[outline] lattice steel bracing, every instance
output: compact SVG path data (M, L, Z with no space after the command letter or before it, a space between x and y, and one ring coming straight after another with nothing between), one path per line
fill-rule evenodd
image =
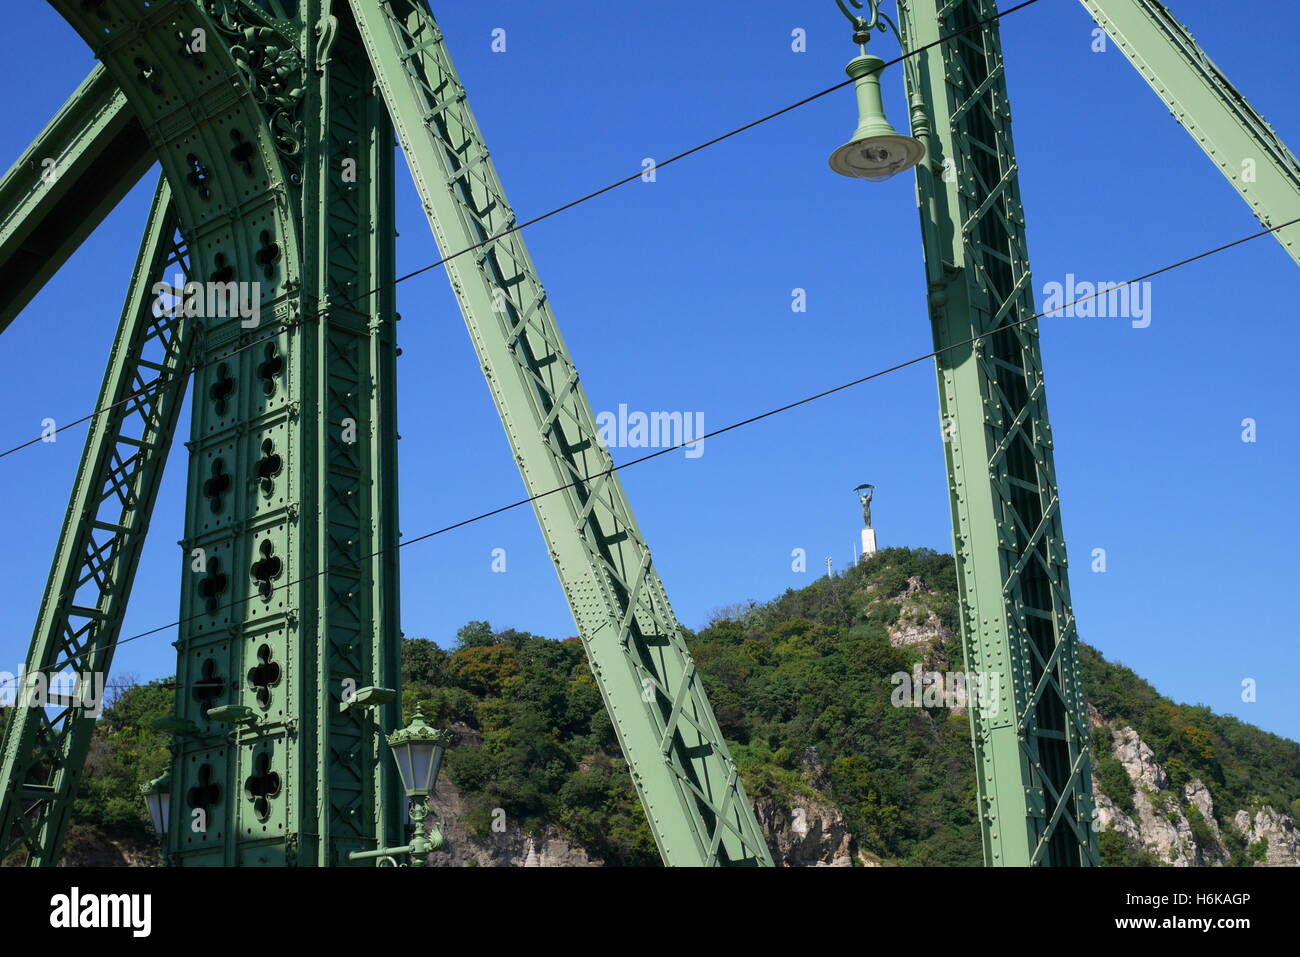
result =
M102 66L97 66L0 182L0 331L7 325L142 176L155 159L149 143L124 94Z
M994 0L899 0L900 25L906 49L914 49L955 33L955 38L920 54L907 73L909 91L925 102L931 130L927 160L916 170L935 349L948 349L937 358L941 418L949 477L966 667L996 682L997 693L970 710L986 863L994 865L1084 865L1097 863L1085 712L1077 658L1077 632L1071 607L1036 322L1024 322L1035 310L997 21L970 29L998 12ZM973 346L959 343L982 335Z
M537 515L660 850L668 864L770 864L770 856L645 543L637 527L610 456L598 440L594 416L529 255L511 210L435 21L423 0L392 0L378 4L356 0L351 4L439 245L445 256L473 246L475 252L447 263L450 278L530 496L564 489L533 501Z
M52 708L25 706L22 697L54 686L56 676L107 674L110 665L189 376L188 355L192 335L181 316L154 313L153 283L187 270L187 253L177 236L178 220L165 179L157 190L96 408L109 410L92 420L41 607L0 768L0 861L18 852L36 866L56 863L95 721L86 708L85 685L67 689Z
M1191 34L1159 0L1081 0L1084 7L1112 38L1147 83L1248 204L1264 226L1274 228L1300 219L1300 163L1274 130L1248 102L1194 40ZM1278 230L1273 234L1292 258L1300 265L1300 227Z
M395 782L374 731L397 726L395 704L370 714L340 707L349 690L365 684L398 687L398 636L392 135L396 131L413 172L479 357L660 850L668 864L770 864L770 857L610 458L426 0L50 0L103 61L0 184L0 330L5 326L156 158L164 170L82 460L26 666L41 684L53 673L107 674L187 378L195 373L179 641L170 853L176 864L336 864L401 832ZM986 861L993 864L1095 864L1086 733L1043 383L1034 310L997 23L994 0L899 0L905 48L960 34L906 66L913 103L928 113L930 155L917 174L947 460L967 662L1000 689L971 710ZM1082 0L1269 226L1292 219L1300 183L1294 157L1156 0ZM0 856L55 863L93 726L81 699L63 699L50 708L15 708L0 764ZM255 315L155 311L151 284L179 273L256 305Z
M321 656L317 667L322 709L318 791L333 800L326 839L368 850L378 820L380 837L400 838L405 832L400 786L383 743L367 721L340 711L342 688L372 685L400 688L400 648L396 386L396 320L393 128L358 33L341 3L336 18L322 22L318 50L324 163L311 204L321 211L308 228L321 264L315 280L322 319L318 347L324 355L319 442L336 444L339 454L329 457L319 497L322 562L331 571L318 603ZM375 714L386 729L402 726L400 702ZM340 442L338 424L354 420L359 439ZM343 175L355 157L359 187Z
M392 139L396 126L443 250L483 245L449 267L463 311L530 493L573 487L538 500L536 510L664 859L673 864L768 864L771 859L654 568L525 248L517 235L491 238L515 223L432 17L423 3L357 3L354 13L340 0L50 0L104 63L29 153L57 152L75 184L112 172L104 193L122 194L148 154L160 160L190 257L187 277L205 286L208 309L182 313L194 369L178 654L169 856L178 865L334 864L399 835L402 822L393 776L375 731L399 724L396 704L369 713L340 707L349 691L363 685L398 686L397 543ZM38 711L22 715L6 746L3 846L23 849L35 865L55 861L91 722L70 720L57 791L41 791L50 735ZM34 234L51 260L62 261L112 201L75 208L39 185L27 159L0 184L0 263L31 254ZM118 624L129 580L103 572L97 543L89 579ZM68 633L96 643L73 664L108 667L109 620L101 611L94 627ZM0 293L3 320L39 290L44 274ZM154 424L170 438L179 391L160 383L147 394L172 418ZM153 499L137 492L129 528L137 551ZM75 500L65 539L97 531ZM64 656L39 630L32 661L59 663ZM90 490L118 480L113 465L94 460ZM258 307L212 313L213 292ZM162 437L144 445L156 472L166 445ZM131 340L124 330L114 355L125 354ZM67 589L54 581L50 593L64 602ZM87 454L107 441L95 432Z

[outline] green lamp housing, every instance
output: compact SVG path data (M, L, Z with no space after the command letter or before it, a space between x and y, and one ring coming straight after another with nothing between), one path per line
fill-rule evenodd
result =
M861 55L851 60L845 71L855 82L859 114L859 125L849 142L835 151L829 159L831 168L842 175L877 182L886 180L898 173L915 166L924 156L926 147L918 140L898 133L884 116L879 73L885 61L870 55Z
M168 832L170 813L171 791L171 782L170 775L165 773L142 787L141 791L148 809L155 834L160 837L165 836Z
M407 798L425 797L432 793L446 748L453 740L450 732L430 727L418 710L411 723L406 727L387 736L387 741L394 758Z

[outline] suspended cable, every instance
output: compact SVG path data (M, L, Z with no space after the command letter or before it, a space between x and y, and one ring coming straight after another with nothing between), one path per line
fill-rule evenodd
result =
M441 258L349 300L338 303L336 307L351 307L387 289L428 272L453 260L640 179L644 171L639 171L509 228L445 257ZM315 319L304 317L282 326L273 333L240 346L213 359L191 365L185 373L177 375L165 385L150 384L106 406L0 453L1 459L38 443L48 441L49 437L98 417L140 397L186 382L196 371L224 361L248 349L270 341ZM795 110L854 83L854 79L850 78L656 163L657 170ZM1040 0L1026 0L994 15L964 27L882 64L880 70L897 64L959 36L1033 5Z
M1001 332L1018 327L1082 303L1188 265L1299 223L1298 218L1277 226L1268 228L1180 260L1125 281L1025 318L1006 323L988 331L917 356L844 383L817 392L727 425L680 444L659 449L586 477L582 482L590 482L685 448L689 445L720 436L937 357L949 351L965 347ZM340 564L271 588L271 593L347 569L357 569L363 563L387 553L442 535L575 487L580 481L574 481L492 509L403 541L392 547L374 551L351 562ZM219 607L213 611L180 619L112 642L104 650L131 642L241 605L259 597L265 599L268 593L259 592ZM57 673L53 666L44 670Z

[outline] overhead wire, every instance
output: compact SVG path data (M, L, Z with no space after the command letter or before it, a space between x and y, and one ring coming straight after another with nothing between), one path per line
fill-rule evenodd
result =
M291 330L313 321L315 317L306 316L277 327L275 332L243 344L216 357L192 364L188 369L166 381L159 379L117 400L61 426L44 431L39 435L0 453L0 459L37 444L48 441L50 437L103 415L138 398L188 382L192 375L202 369L223 362L255 346L272 341ZM351 307L375 295L524 229L588 202L623 186L641 179L644 169L527 220L407 273L351 299L335 303L336 308ZM856 82L850 78L678 153L656 164L656 170L661 169L826 96ZM965 33L977 29L1035 4L1040 0L1024 0L1022 2L907 52L882 64L877 71L896 65Z
M535 502L541 499L618 472L803 406L967 346L1004 331L1016 328L1104 295L1112 295L1119 290L1183 267L1299 223L1300 217L1275 226L1267 228L1152 270L1143 274L1024 318L1008 322L981 333L894 364L871 373L819 391L745 418L682 443L662 448L572 482L499 506L403 541L391 547L374 551L351 562L338 564L271 588L271 593L347 569L357 569L363 563L391 551L396 551ZM260 591L219 607L213 611L186 617L110 642L104 649L114 648L244 604L257 598L268 599L267 593Z

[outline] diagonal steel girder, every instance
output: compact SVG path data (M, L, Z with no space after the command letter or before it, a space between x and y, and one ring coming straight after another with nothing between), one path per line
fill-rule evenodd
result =
M95 723L82 693L91 677L108 674L188 380L190 347L183 317L155 314L153 286L162 276L186 271L187 253L177 241L177 218L166 179L157 188L96 408L106 410L92 419L73 490L0 759L0 861L18 851L32 867L56 864ZM23 698L36 687L49 687L52 677L70 672L78 677L77 692L47 708Z
M97 66L0 182L0 331L6 328L58 269L146 172L156 159L145 132L121 91L102 66Z
M536 512L606 706L609 711L661 854L669 865L771 865L770 855L687 648L609 455L599 439L595 419L536 272L432 14L423 0L395 0L378 4L353 0L351 6L440 249L446 257L472 247L473 252L448 262L448 272L518 464Z
M1300 163L1267 121L1249 103L1197 43L1188 29L1158 0L1080 0L1087 11L1120 48L1129 61L1254 212L1264 227L1275 228L1300 218ZM1300 265L1300 223L1277 231L1273 235L1293 259Z

